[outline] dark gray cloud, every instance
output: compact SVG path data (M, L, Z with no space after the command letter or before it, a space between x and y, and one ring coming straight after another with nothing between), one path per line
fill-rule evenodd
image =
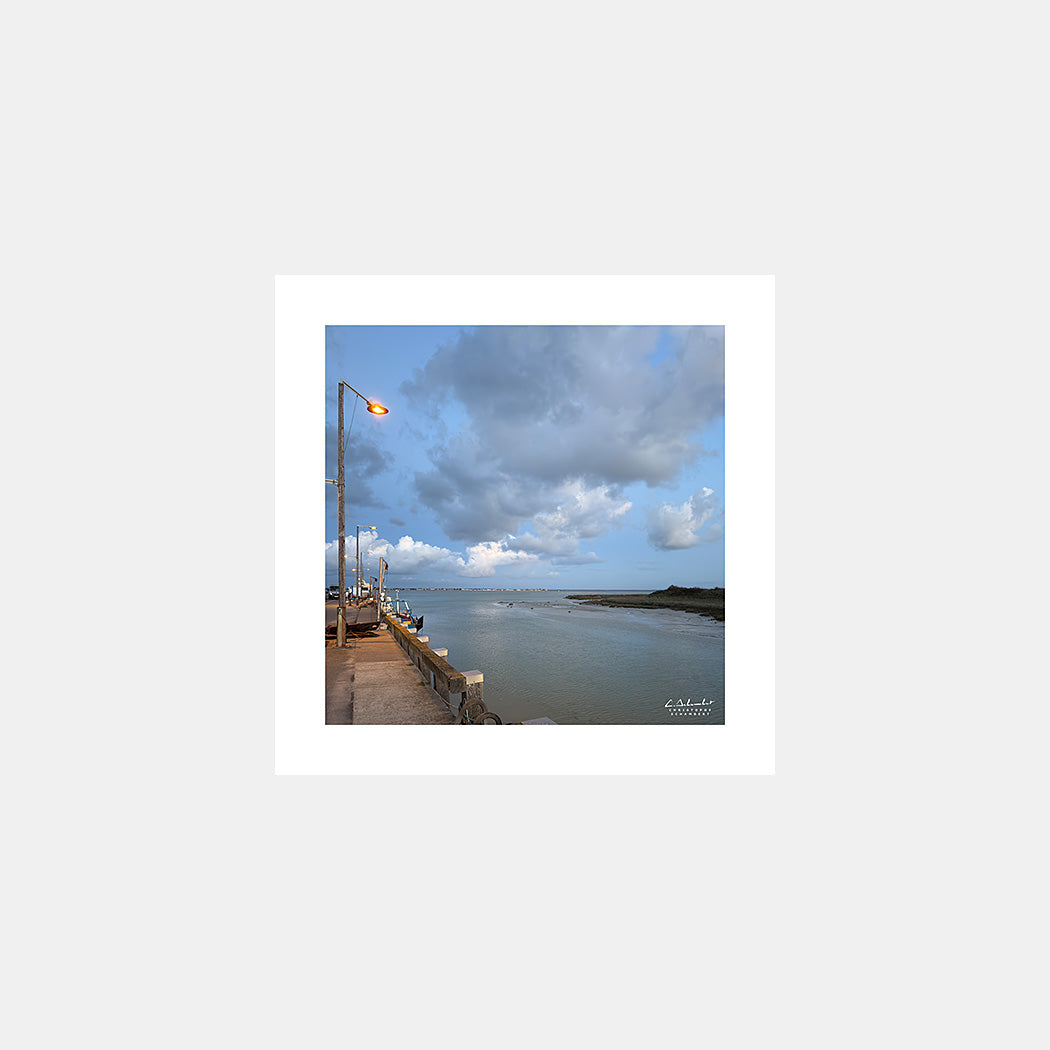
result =
M555 497L540 490L534 479L514 474L500 468L483 442L474 432L458 433L445 446L431 449L428 455L435 469L415 473L415 491L420 502L433 511L450 539L477 542L497 540L516 529L521 521L527 519L538 510L553 510L558 505Z
M416 494L433 511L451 539L491 541L516 530L521 522L559 508L557 488L572 483L604 492L641 481L650 486L668 485L703 452L697 434L724 413L724 331L721 327L672 329L673 348L659 360L653 355L662 330L654 328L556 327L493 327L464 332L441 348L400 389L428 414L451 399L464 407L468 422L463 429L427 452L433 469L415 473ZM599 520L588 533L582 523L574 535L599 535L609 524Z
M517 529L521 521L530 517L535 507L550 505L535 488L535 484L508 477L478 475L465 481L456 477L451 463L447 471L440 466L434 471L415 475L416 489L420 501L434 513L446 535L456 541L481 542L498 540ZM455 466L463 467L462 461Z
M351 433L344 455L344 472L346 480L346 496L348 504L353 506L386 509L387 505L376 493L372 484L373 480L392 466L394 459L392 455L380 447L372 438ZM325 478L336 479L338 468L338 449L337 426L327 425L325 429ZM329 491L327 501L333 504L337 499L335 486L326 486Z

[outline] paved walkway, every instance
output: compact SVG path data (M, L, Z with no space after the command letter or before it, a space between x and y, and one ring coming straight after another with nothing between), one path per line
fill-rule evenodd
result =
M437 694L423 681L419 672L385 629L376 634L348 640L348 646L341 650L334 646L326 647L326 724L450 724L454 717Z

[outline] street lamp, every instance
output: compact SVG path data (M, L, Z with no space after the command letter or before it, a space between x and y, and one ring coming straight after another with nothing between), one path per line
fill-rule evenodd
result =
M344 402L343 387L350 389L356 396L366 401L368 412L377 415L386 415L389 410L384 406L365 397L344 380L339 380L338 389L338 478L337 482L338 496L338 569L339 603L337 615L337 646L341 648L345 645L346 630L345 615L346 592L345 585L345 483L344 460Z
M356 525L356 589L358 600L361 596L362 582L360 553L359 534L361 525ZM365 525L366 529L376 532L378 528L374 525Z

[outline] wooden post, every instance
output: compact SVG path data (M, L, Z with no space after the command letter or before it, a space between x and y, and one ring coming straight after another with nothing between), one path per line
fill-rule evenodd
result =
M339 609L337 616L337 646L341 648L345 645L346 634L345 623L345 492L344 457L344 408L343 385L341 379L338 384L338 461L338 545L337 549L338 565Z

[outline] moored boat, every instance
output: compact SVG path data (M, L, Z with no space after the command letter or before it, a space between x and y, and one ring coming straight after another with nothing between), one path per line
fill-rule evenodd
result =
M408 602L399 598L399 592L395 590L395 599L390 614L396 621L407 627L418 630L422 628L424 613L417 617L413 616L411 608Z
M378 629L380 622L380 617L378 603L369 602L355 607L349 607L345 608L346 627L347 631L355 635L368 633Z

